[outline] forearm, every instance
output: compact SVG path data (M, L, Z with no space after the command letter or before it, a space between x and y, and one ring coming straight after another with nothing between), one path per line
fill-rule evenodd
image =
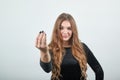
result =
M47 63L51 61L51 57L48 51L44 52L40 51L41 56L40 54L40 60L43 62Z
M47 52L40 52L41 55L40 60L40 65L44 71L48 73L49 72L52 70L52 63L50 54Z
M104 72L101 66L99 65L100 66L96 66L95 76L96 74L96 80L104 80Z

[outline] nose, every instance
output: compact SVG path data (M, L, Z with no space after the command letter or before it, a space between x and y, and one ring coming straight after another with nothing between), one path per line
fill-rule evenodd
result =
M63 34L67 34L68 32L65 28L63 31Z

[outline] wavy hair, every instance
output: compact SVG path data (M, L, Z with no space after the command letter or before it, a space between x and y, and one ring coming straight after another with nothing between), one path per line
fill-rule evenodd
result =
M59 15L54 25L52 36L52 39L49 45L49 50L51 54L52 58L52 63L53 67L52 72L51 80L59 80L59 79L62 75L60 74L61 68L61 66L60 66L62 62L63 56L65 52L62 39L60 31L60 27L62 22L66 20L68 20L70 22L72 30L72 36L70 40L71 47L73 56L75 57L78 62L80 66L81 71L82 71L80 75L83 75L80 78L84 79L82 78L86 79L87 62L87 61L84 49L83 48L82 44L78 37L77 27L74 19L70 14L66 13L63 13Z

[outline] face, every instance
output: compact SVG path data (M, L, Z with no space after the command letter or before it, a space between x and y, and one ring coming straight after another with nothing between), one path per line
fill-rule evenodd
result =
M63 41L68 42L70 39L72 35L72 31L70 22L66 20L64 21L63 21L60 27L60 31L62 36Z

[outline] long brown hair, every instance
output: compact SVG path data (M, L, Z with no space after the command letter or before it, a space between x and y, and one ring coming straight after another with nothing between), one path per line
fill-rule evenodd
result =
M78 62L80 66L81 71L82 71L81 73L82 77L80 78L84 78L86 79L87 62L86 55L85 57L85 52L84 52L82 44L78 37L77 27L75 21L71 15L67 13L63 13L59 15L54 25L54 27L52 35L52 39L49 45L49 51L51 52L52 58L52 62L53 66L51 79L54 80L59 80L59 77L63 75L60 74L61 69L60 65L61 65L64 53L63 41L62 40L60 32L60 27L62 22L66 20L68 20L70 22L72 29L72 36L70 40L73 57L74 56Z

